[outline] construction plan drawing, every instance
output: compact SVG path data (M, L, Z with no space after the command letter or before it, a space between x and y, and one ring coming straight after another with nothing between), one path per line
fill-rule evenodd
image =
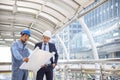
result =
M20 69L22 69L34 71L38 71L41 67L42 66L52 57L54 56L54 53L49 53L51 52L40 50L38 47L36 48L35 49L31 54L29 57L29 61L28 62L24 62L20 67Z

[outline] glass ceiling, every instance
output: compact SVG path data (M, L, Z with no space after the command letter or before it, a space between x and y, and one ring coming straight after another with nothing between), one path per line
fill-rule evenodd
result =
M16 36L21 30L26 28L30 29L32 33L29 44L30 47L33 48L33 44L39 41L42 35L42 34L45 30L49 30L52 31L53 34L57 32L61 29L65 27L65 25L74 19L78 13L79 12L82 10L83 10L88 6L95 2L97 0L0 0L0 37L0 44L3 44L9 46L11 43L13 38L14 41L20 37ZM8 36L9 33L12 36ZM3 33L6 32L7 32L7 34ZM5 41L8 40L9 40L10 38L10 41ZM35 40L32 39L34 38ZM8 28L9 26L9 30Z

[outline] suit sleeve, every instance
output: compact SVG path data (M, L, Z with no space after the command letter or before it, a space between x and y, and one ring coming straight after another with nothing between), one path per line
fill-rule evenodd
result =
M34 50L38 45L38 43L36 43L34 47Z
M54 46L55 56L54 54L55 58L54 63L57 64L58 59L58 55L57 50L55 46L54 44Z

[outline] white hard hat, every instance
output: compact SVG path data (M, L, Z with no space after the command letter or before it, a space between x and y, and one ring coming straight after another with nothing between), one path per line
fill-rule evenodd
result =
M47 37L51 38L52 34L51 35L51 31L48 30L44 32L43 35L43 36L47 36Z

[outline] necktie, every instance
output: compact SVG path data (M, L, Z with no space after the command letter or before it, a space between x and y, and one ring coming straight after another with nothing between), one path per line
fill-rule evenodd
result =
M44 45L43 50L46 51L46 43L44 43Z

